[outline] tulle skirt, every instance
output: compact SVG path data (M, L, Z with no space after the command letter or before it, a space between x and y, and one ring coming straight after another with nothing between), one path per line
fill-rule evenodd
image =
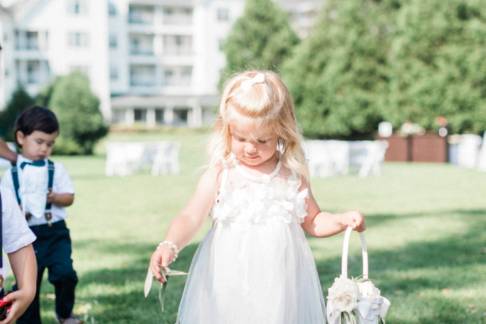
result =
M236 223L226 224L216 222L200 245L194 257L179 309L177 324L325 324L325 306L319 279L313 257L300 224L277 222L258 224L240 224Z

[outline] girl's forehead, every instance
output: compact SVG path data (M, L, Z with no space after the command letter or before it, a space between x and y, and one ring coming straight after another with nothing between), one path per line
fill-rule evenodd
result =
M236 121L232 121L229 125L231 133L237 134L241 136L248 136L258 138L274 135L274 131L268 126L262 125L254 121L249 121L240 120Z

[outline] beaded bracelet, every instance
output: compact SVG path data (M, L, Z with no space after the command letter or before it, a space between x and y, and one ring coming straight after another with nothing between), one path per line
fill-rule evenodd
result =
M173 262L177 259L179 251L179 249L175 243L171 241L167 240L165 240L159 243L157 248L161 247L165 245L167 245L173 253L174 255L172 262Z

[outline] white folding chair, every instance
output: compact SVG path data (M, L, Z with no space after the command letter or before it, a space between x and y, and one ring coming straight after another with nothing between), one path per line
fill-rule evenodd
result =
M481 148L479 152L478 159L478 169L481 171L486 171L486 132L484 132L482 141Z
M105 174L108 176L124 176L132 174L141 168L143 161L143 157L144 147L142 143L128 142L112 142L107 144L106 151L106 155Z
M180 170L179 165L179 150L180 146L179 143L171 142L160 142L157 146L157 148L152 165L151 175L172 174L178 174Z
M346 141L338 140L329 140L325 142L326 150L330 157L332 166L333 174L338 175L345 175L349 173L350 159L350 143Z
M317 140L307 140L304 144L304 148L306 156L308 163L309 171L311 176L323 177L332 176L334 172L331 158L327 150L326 146L325 141Z
M479 150L481 143L481 138L479 135L471 134L465 134L461 136L460 141L458 145L458 165L463 167L470 168L475 168L478 163Z
M365 177L371 175L376 175L380 174L381 169L381 165L383 164L386 151L388 147L387 141L380 140L378 141L362 141L364 149L361 156L359 158L359 162L358 175L361 177Z

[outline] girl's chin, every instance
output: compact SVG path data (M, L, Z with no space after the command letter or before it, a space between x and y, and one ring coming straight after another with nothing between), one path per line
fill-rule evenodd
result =
M261 162L259 158L245 158L242 160L243 164L245 164L250 166L254 166L260 164Z

